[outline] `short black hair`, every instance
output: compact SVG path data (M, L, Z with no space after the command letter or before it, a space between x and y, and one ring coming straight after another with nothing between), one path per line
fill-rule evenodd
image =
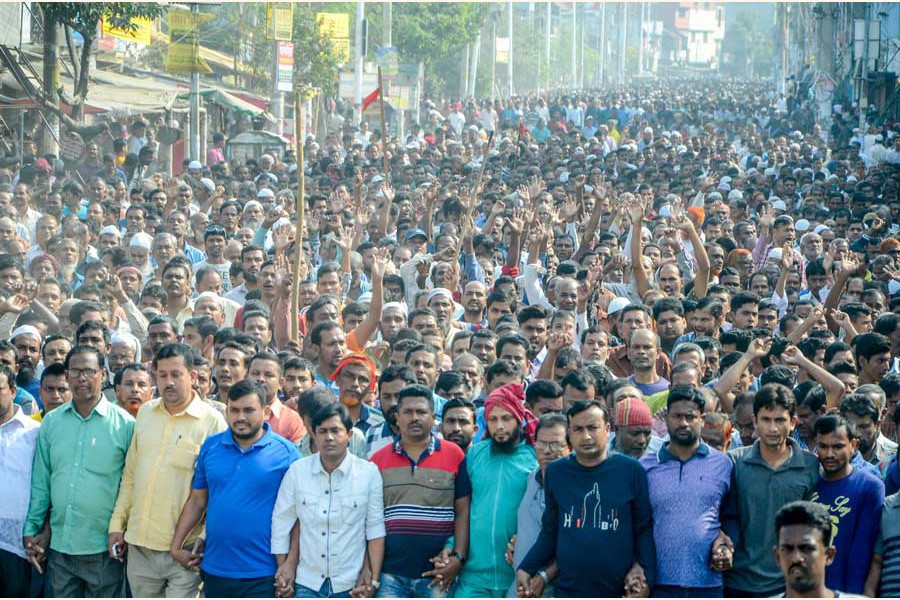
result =
M127 364L122 367L114 374L113 384L117 389L120 385L125 373L130 370L138 371L142 371L146 373L152 378L149 371L144 364L135 362ZM48 371L45 369L44 374ZM42 381L43 379L43 373L42 375Z
M835 432L841 427L845 428L849 440L857 439L858 435L857 430L855 425L845 417L839 414L830 413L821 416L815 421L813 429L815 435L829 434Z
M832 521L827 509L821 505L813 502L803 501L796 501L783 506L776 515L775 521L776 541L782 528L794 525L808 526L821 532L824 546L830 548L832 539Z
M338 399L334 392L328 388L321 386L313 386L313 387L303 391L298 398L298 413L303 417L307 417L312 418L324 405L337 403Z
M609 422L607 410L603 405L595 400L585 400L576 402L570 407L566 413L567 425L573 417L593 407L599 408L603 414L604 422L608 424Z
M102 370L104 365L104 356L97 347L86 345L75 345L68 353L63 364L67 371L69 368L72 357L81 354L91 354L95 355Z
M259 383L245 379L238 382L229 389L227 400L234 401L251 394L256 396L262 407L267 406L267 394L265 388Z
M342 404L338 403L329 403L318 409L312 417L311 424L312 434L325 421L337 416L348 433L353 429L353 422L346 407Z
M568 423L567 417L559 413L548 413L541 416L538 420L535 432L535 437L543 428L559 426L566 428Z
M795 416L796 408L796 403L794 395L792 391L789 387L776 383L770 383L762 386L756 393L753 404L753 413L757 417L761 409L782 408L787 409L791 417Z
M193 370L194 351L189 345L182 343L170 343L162 346L154 358L152 363L155 371L160 360L172 358L182 358L184 365L187 370Z
M42 386L45 377L52 376L61 376L65 377L66 373L66 367L61 363L54 363L47 366L43 371L41 375L40 380ZM13 379L12 384L14 385L15 381Z
M532 406L538 398L550 398L554 399L562 397L563 393L563 388L555 381L543 379L539 379L528 385L525 391L525 403Z
M455 399L451 399L445 403L442 409L441 419L444 420L448 411L457 408L463 408L471 411L473 420L476 418L477 408L473 403L465 400Z
M398 401L397 405L399 409L404 399L412 397L421 398L426 398L429 408L433 413L435 407L434 396L432 389L426 386L419 384L413 384L403 388L398 395Z
M845 416L849 414L853 414L859 417L870 417L876 424L879 419L879 412L874 402L868 396L858 393L854 393L842 400L840 407L840 414Z

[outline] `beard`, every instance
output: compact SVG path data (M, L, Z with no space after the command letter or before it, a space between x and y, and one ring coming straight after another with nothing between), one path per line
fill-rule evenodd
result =
M519 423L516 428L508 439L499 443L495 438L491 437L492 444L491 444L494 449L501 453L510 454L514 452L518 445L522 434L522 427Z
M35 370L30 363L20 363L17 375L16 376L16 386L25 386L31 383L35 377Z
M861 455L865 455L867 453L871 450L873 446L873 442L865 438L859 437L858 451ZM21 369L20 372L21 375Z
M382 413L386 421L391 427L396 428L397 426L397 421L398 407L395 406L386 412Z

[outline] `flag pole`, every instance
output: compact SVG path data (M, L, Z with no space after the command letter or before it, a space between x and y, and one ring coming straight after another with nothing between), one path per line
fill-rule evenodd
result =
M296 251L294 265L294 275L292 285L290 328L291 339L299 345L299 312L300 266L303 259L303 231L305 216L305 182L303 124L301 91L299 87L295 90L295 136L298 179L298 208L295 224L295 241Z
M388 134L385 121L384 100L384 90L381 65L377 67L379 96L380 117L382 136L382 147L384 170L385 182L390 184L390 179L388 165L388 157L387 152Z

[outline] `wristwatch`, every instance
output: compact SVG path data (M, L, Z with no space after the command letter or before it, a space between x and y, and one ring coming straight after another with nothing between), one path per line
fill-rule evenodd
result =
M460 562L460 563L464 565L466 561L466 558L462 556L460 552L453 550L455 551L451 552L449 556L457 558Z
M373 578L370 584L375 590L378 590L380 586L380 580L378 579Z
M550 583L549 577L545 570L539 570L538 575L545 581L545 585Z

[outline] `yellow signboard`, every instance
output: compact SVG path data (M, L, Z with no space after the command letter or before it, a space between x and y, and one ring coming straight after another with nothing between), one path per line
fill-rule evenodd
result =
M203 23L214 19L214 15L206 13L195 13L187 11L169 10L169 33L170 39L165 68L167 72L174 73L212 73L212 69L199 55L199 28Z
M128 42L150 45L151 41L152 20L145 18L134 18L130 21L137 27L133 31L118 29L104 19L102 23L102 31L104 36L110 36L124 40Z
M349 15L345 13L320 13L316 14L319 31L325 36L331 38L344 38L349 39L350 28L349 23Z
M292 38L293 16L293 4L290 2L267 2L266 24L267 22L266 36L268 40L290 41Z
M345 62L349 62L350 58L350 45L349 36L350 30L349 19L349 15L345 13L316 13L316 17L319 31L321 35L331 41L340 61Z

